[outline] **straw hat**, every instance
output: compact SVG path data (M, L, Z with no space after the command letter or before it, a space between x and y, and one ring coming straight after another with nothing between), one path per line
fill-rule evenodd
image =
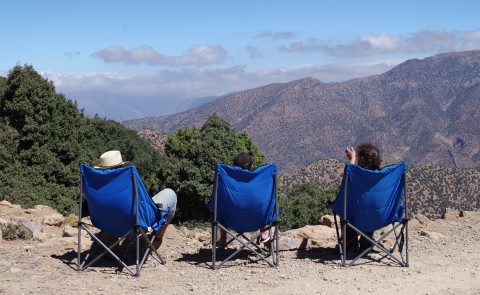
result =
M108 151L104 153L100 156L100 167L95 166L97 167L94 168L101 169L106 169L115 168L131 163L128 161L123 161L120 151L114 150L110 151Z

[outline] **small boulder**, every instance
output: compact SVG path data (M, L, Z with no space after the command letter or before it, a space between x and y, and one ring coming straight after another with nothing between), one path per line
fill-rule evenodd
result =
M421 231L420 234L421 235L434 240L437 240L445 238L445 235L444 235L440 233L428 231Z
M35 231L39 231L42 232L43 230L43 226L37 222L29 220L21 219L23 220L19 220L18 223L27 229L30 234L30 238L32 238Z
M45 225L52 226L61 226L64 224L65 220L64 216L60 214L57 213L46 216L43 220L43 224Z
M427 225L432 222L424 215L422 214L417 214L415 217L416 221L417 219L419 223L423 225Z
M447 208L446 207L443 213L442 212L441 218L445 220L452 220L457 218L460 217L460 211L458 210Z
M13 208L14 206L9 202L5 200L1 200L3 201L0 201L0 206L3 206L9 208Z
M74 228L71 226L67 224L66 224L63 231L62 236L63 237L76 237L78 234L78 228Z
M335 221L334 222L334 217L331 215L325 215L320 218L320 225L322 225L330 227L334 227Z

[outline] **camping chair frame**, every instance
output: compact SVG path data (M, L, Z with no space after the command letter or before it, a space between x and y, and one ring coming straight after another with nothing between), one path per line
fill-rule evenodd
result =
M409 255L408 232L408 210L407 193L406 172L402 174L403 189L403 205L404 209L402 221L391 223L392 228L377 239L374 239L370 237L350 223L347 218L347 199L348 201L347 188L349 175L347 173L344 177L344 192L343 196L344 200L343 205L343 216L339 216L340 222L337 221L337 215L335 211L333 211L335 227L338 241L337 245L341 260L342 267L351 266L359 259L363 257L375 247L379 248L385 255L383 258L387 257L398 263L401 267L409 267ZM347 264L347 246L351 240L347 242L347 228L352 229L362 237L370 242L371 246L364 249L361 253L356 256ZM382 242L389 234L393 233L395 237L395 244L389 249L383 246ZM393 254L396 249L398 251L398 255Z
M274 212L277 212L276 219L266 226L264 230L257 233L249 238L243 233L236 233L226 227L219 222L217 218L218 184L220 175L216 173L214 184L214 189L213 193L214 205L213 220L211 221L212 229L212 269L220 269L225 263L229 261L244 249L248 249L249 250L272 267L279 267L279 228L278 211L279 213L276 181L276 175L273 175L273 188L275 192L275 201ZM217 227L226 232L231 238L226 242L226 246L235 241L239 242L241 245L237 250L222 261L217 262ZM269 231L270 236L273 237L268 246L270 248L266 251L260 247L256 242L265 231Z
M134 191L134 196L136 211L136 222L129 231L119 238L111 245L107 245L98 238L93 231L88 228L89 224L85 223L82 219L82 204L84 199L86 200L83 190L83 176L81 177L80 182L79 208L78 233L77 271L83 271L103 257L105 254L109 254L121 265L128 270L128 272L135 276L139 277L141 269L147 258L150 255L161 264L165 264L165 261L155 248L153 246L156 236L154 231L151 239L148 238L145 232L139 224L139 202L137 181L131 169L131 175ZM128 266L120 257L125 255L126 250L131 246L131 241L125 249L124 253L117 255L112 249L133 235L136 237L133 241L136 249L135 270ZM82 245L81 241L82 237L82 229L86 231L93 241L91 250L89 251L82 261ZM95 257L91 257L91 251L96 243L104 250L100 253ZM140 257L140 239L147 243L148 247L142 257Z

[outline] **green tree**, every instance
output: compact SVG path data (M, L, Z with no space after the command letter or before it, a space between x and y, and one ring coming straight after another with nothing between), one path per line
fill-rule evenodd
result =
M286 190L286 195L280 196L279 204L282 211L281 219L282 221L282 230L286 230L298 228L308 225L312 225L319 224L321 216L332 213L327 204L327 201L335 198L339 189L327 190L322 191L317 185L310 183L305 183L303 184L297 184Z
M49 205L63 213L76 212L79 192L79 162L97 166L100 153L117 148L125 158L135 163L150 192L159 187L154 175L162 161L161 155L145 140L141 138L133 131L125 129L121 124L110 120L102 119L97 116L87 119L74 102L65 98L64 94L57 94L53 83L44 78L30 66L15 66L6 78L0 78L0 180L0 197L27 208L37 204Z
M233 164L233 157L241 151L249 153L253 156L255 166L265 165L265 157L255 145L246 132L239 133L227 122L214 113L206 121L201 128L193 127L181 129L169 135L165 143L166 164L160 169L158 176L162 187L170 187L177 192L178 200L176 220L182 222L191 220L204 221L210 216L204 203L211 198L213 180L216 163Z

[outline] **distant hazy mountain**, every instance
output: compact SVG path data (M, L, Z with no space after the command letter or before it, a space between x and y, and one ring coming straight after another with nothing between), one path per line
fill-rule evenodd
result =
M454 167L480 167L480 50L475 51L446 53L423 59L408 60L384 74L337 83L325 83L313 78L306 78L286 83L273 84L232 94L180 114L126 121L125 126L134 130L152 129L167 134L185 126L201 125L211 114L216 113L229 122L238 130L246 130L265 153L269 162L278 162L283 173L294 173L316 160L333 158L343 160L345 147L369 140L380 146L387 162L407 161L413 164L430 164Z
M209 102L219 99L219 96L210 96L206 97L191 99L187 101L182 105L179 108L179 112L187 111L201 106Z

